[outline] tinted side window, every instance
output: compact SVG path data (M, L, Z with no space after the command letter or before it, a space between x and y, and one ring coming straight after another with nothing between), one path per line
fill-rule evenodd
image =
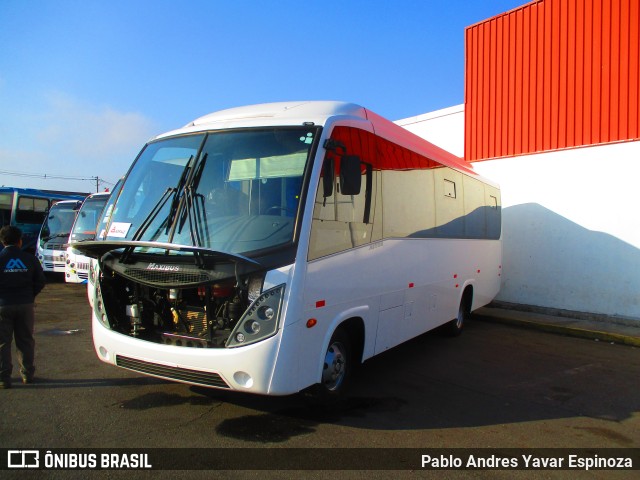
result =
M374 239L378 238L382 235L375 227L375 208L377 201L379 177L379 169L377 163L375 136L369 132L349 127L335 127L330 138L343 147L327 150L325 155L323 173L317 188L314 209L308 258L310 260L370 243ZM340 190L340 168L341 160L344 155L359 156L361 163L362 187L358 195L345 195Z
M433 236L436 225L436 221L434 172L438 164L416 153L382 138L377 138L381 158L382 174L383 228L384 238L420 237Z
M47 199L28 197L21 197L18 200L18 206L16 214L16 222L26 224L42 224L44 220L46 212L49 206L49 203Z

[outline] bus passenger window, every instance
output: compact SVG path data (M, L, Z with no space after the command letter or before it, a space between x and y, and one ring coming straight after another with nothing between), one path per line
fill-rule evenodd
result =
M339 252L370 243L372 238L377 183L375 179L374 170L376 161L375 138L370 132L347 127L335 127L331 137L334 142L326 151L321 178L317 186L308 259L313 259ZM358 189L358 181L353 177L359 169L361 176ZM341 174L344 163L345 173Z

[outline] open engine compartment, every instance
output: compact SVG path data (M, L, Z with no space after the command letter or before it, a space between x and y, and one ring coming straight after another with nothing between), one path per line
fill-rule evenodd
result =
M204 285L175 288L153 286L132 280L103 265L103 269L98 282L99 294L101 298L99 308L103 310L103 323L107 322L110 329L119 333L143 340L177 346L201 348L225 348L231 335L237 329L239 321L247 311L250 305L260 297L264 276L257 274L235 278L229 278ZM253 327L249 326L249 334L260 327L259 323Z

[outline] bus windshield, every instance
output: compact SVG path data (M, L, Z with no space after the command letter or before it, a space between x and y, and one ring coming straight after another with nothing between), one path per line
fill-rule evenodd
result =
M55 240L56 243L66 243L70 234L71 230L80 202L65 203L56 204L52 206L42 226L40 238L41 244Z
M71 233L71 241L75 242L94 239L96 234L96 226L99 220L99 216L101 213L108 198L108 195L101 195L93 197L88 197L83 204L74 223L72 232Z
M304 175L312 148L319 135L318 127L278 127L224 131L174 137L152 142L146 146L126 178L115 206L107 238L174 243L207 248L218 251L241 254L278 246L292 242Z

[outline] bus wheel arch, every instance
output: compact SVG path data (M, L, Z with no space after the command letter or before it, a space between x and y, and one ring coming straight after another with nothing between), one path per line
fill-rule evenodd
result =
M342 322L336 329L336 331L341 328L346 330L350 340L353 357L353 366L357 368L361 364L363 356L365 340L365 327L364 320L359 317L352 317Z

